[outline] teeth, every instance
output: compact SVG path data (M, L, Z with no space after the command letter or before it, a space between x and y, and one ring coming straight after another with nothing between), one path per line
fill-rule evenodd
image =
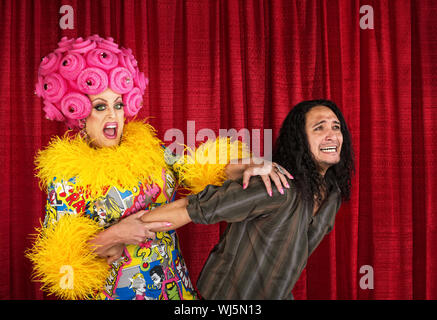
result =
M114 129L117 127L114 125L109 125L104 128L108 129Z
M337 148L338 147L325 147L327 148L322 148L319 150L326 152L336 152Z

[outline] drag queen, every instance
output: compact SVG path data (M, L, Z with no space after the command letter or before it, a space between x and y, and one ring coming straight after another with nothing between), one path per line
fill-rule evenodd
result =
M56 50L43 58L39 68L35 94L43 99L46 119L65 122L70 129L63 137L54 137L46 148L38 152L35 160L37 175L43 190L47 192L46 214L33 246L27 253L34 266L34 278L42 283L42 289L62 299L135 299L139 300L192 299L196 297L179 245L175 230L153 233L151 229L169 224L165 222L146 224L141 221L142 210L150 210L174 200L177 189L181 184L193 191L200 191L209 184L221 184L225 179L262 174L264 178L269 177L277 184L285 180L282 175L268 167L259 172L255 165L230 164L200 164L185 157L177 158L169 152L157 137L154 128L144 121L133 120L142 106L142 100L148 81L139 69L130 49L121 48L110 38L104 39L96 35L87 38L61 39ZM228 154L228 159L250 157L248 150L241 143L219 138L202 146L200 157L211 154L211 148L238 151ZM269 191L270 179L266 179L266 186Z

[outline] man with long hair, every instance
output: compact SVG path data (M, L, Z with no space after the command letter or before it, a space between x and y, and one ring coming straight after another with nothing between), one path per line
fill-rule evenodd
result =
M272 197L267 196L261 178L255 177L248 186L241 180L228 180L221 186L209 186L197 195L192 195L156 209L142 216L144 222L161 221L169 221L175 229L189 222L204 224L212 224L222 221L228 222L227 227L219 242L211 252L198 279L197 286L202 297L206 299L293 299L292 290L306 264L308 258L324 237L333 228L336 214L340 207L342 201L350 199L351 179L354 169L354 158L350 134L343 116L338 107L333 102L326 100L312 100L299 103L290 112L284 121L274 149L273 164L280 172L285 169L293 174L294 180L287 180L291 187L284 190L274 189Z
M337 186L343 200L347 201L350 197L352 175L354 171L354 155L352 145L351 136L342 113L334 102L327 100L312 100L299 103L292 109L284 121L275 145L275 151L273 155L273 161L280 164L290 172L292 172L295 178L296 190L300 195L302 199L310 204L314 202L316 209L324 198L326 190ZM324 119L330 115L332 119L332 133L327 131L329 124ZM318 142L317 137L324 140Z

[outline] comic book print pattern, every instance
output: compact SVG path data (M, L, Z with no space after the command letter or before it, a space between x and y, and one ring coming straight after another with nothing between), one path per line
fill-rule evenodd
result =
M112 269L105 286L92 298L97 299L146 300L170 300L195 299L196 297L185 263L182 256L176 232L174 230L167 232L158 232L156 238L140 245L127 245L122 257L112 264ZM115 187L108 187L101 197L92 198L87 190L76 185L74 177L67 181L54 179L49 187L46 208L45 226L58 220L65 214L79 214L84 215L98 222L103 228L107 228L122 219L141 210L152 210L156 207L174 200L177 185L172 173L162 169L162 181L146 184L139 183L137 187L130 190L120 190Z
M180 254L177 237L175 231L158 233L157 240L147 243L141 246L130 245L126 247L124 256L117 261L113 263L113 269L104 289L96 298L104 299L116 297L123 297L123 299L136 300L185 300L194 298L194 290L191 284L186 266Z

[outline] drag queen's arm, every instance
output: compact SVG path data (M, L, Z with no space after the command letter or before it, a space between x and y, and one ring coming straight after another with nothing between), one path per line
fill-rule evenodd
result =
M282 187L289 188L286 178L293 179L292 175L286 170L275 163L260 158L252 157L253 158L239 159L237 163L230 163L225 167L225 172L228 179L236 180L242 178L243 188L245 189L248 185L251 177L259 175L264 183L268 194L271 196L273 191L271 181L272 181L278 190L282 190Z
M243 178L243 190L248 186L250 178L257 175L261 176L268 194L271 196L273 191L271 180L281 192L283 187L289 188L286 178L292 179L293 177L283 168L277 164L254 156L245 144L238 140L232 141L225 137L220 137L213 141L209 140L202 144L195 150L181 156L177 156L166 148L166 162L170 164L178 179L180 184L184 186L191 194L196 194L205 189L208 185L222 185L225 181L230 179L235 180Z

